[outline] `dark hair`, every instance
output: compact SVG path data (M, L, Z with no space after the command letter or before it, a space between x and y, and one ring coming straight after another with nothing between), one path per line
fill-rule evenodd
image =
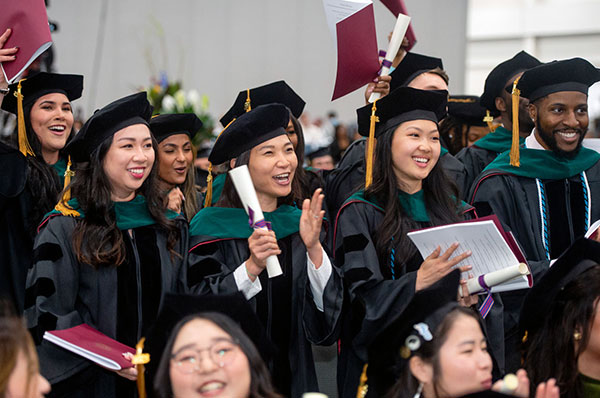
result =
M440 68L441 67L437 67L433 69L426 72L424 73L431 73L436 75L443 79L446 84L449 84L449 77L446 71Z
M173 395L169 371L170 367L171 355L175 341L181 329L189 322L196 319L201 319L210 321L230 335L233 340L237 342L242 351L248 360L251 378L250 389L250 398L279 398L280 396L274 389L269 371L254 344L238 325L232 319L221 313L209 312L204 312L190 315L179 321L172 331L162 354L153 385L153 393L155 398L171 398Z
M102 142L91 154L90 161L76 164L74 168L75 174L69 186L72 196L78 200L80 208L85 214L84 218L79 219L73 233L73 247L78 261L97 267L102 266L121 265L125 260L126 248L122 233L118 228L111 198L111 186L103 167L103 161L113 141L114 135ZM168 233L167 248L174 255L180 255L173 250L179 237L179 230L175 221L167 219L165 215L165 207L157 185L157 162L154 162L151 172L138 191L146 198L148 210L158 225ZM152 138L152 147L157 148L156 140Z
M470 129L470 125L464 121L451 115L447 115L439 124L439 131L440 135L448 147L449 154L455 155L466 146L468 134ZM462 130L466 125L466 131Z
M26 188L30 195L31 201L27 222L27 229L32 239L35 238L38 226L45 214L54 208L59 199L59 195L63 187L60 184L60 179L53 167L44 160L42 153L42 145L37 135L32 126L30 118L31 111L33 104L24 107L24 118L27 138L35 156L26 156L28 167L28 175L26 184ZM68 143L74 135L72 128L66 142ZM59 152L59 160L66 157L61 149Z
M535 390L538 384L552 377L556 379L563 398L578 398L583 397L583 386L579 379L578 364L578 358L586 350L589 340L600 293L600 265L596 265L584 272L564 287L557 295L550 310L545 316L543 325L534 333L529 333L526 340L521 347L523 361L530 380L530 393L535 395ZM581 333L581 339L577 342L574 337L575 332Z
M393 170L392 153L392 140L395 133L395 128L387 131L379 138L375 150L373 180L372 184L365 190L365 197L374 197L384 208L384 217L375 234L376 248L380 264L387 264L388 258L393 247L396 251L395 257L398 264L403 264L414 256L418 250L406 234L410 231L421 227L407 214L398 199L398 192L400 188ZM458 213L460 201L456 184L448 178L438 160L427 177L422 182L425 204L432 226L442 225L462 220Z
M242 203L228 174L224 183L222 193L216 205L219 207L243 208ZM298 165L292 183L292 188L290 194L285 197L278 198L277 207L283 204L292 205L292 206L297 202L301 202L303 198L300 181L297 174L298 170L303 168L299 163ZM236 167L249 164L251 150L248 150L237 157L235 163ZM227 165L227 169L230 170L229 163Z
M434 332L434 338L430 341L422 341L420 348L412 355L420 357L423 361L432 365L433 369L433 375L435 396L439 397L443 395L439 383L441 379L440 354L441 348L446 341L450 330L460 316L467 316L473 318L480 324L478 315L471 309L466 307L458 306L451 310L444 318ZM400 375L390 390L385 395L386 398L413 398L417 390L420 383L412 374L407 360L405 363Z

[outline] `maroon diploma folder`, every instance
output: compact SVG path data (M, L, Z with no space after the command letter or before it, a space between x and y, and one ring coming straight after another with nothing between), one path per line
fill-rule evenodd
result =
M8 48L19 47L15 61L5 62L0 64L8 82L11 83L41 54L52 45L52 41L46 11L44 0L11 0L2 2L0 14L0 35L4 33L8 27L13 30L3 48Z
M82 324L68 329L49 331L45 332L43 338L65 349L90 360L106 368L113 370L118 370L134 366L130 361L123 357L123 353L130 353L135 354L135 349L114 340L86 324Z

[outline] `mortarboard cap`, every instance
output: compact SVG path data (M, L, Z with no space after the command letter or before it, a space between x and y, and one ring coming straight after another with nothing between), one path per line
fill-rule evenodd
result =
M51 93L63 93L71 101L80 98L83 90L83 75L61 74L44 72L40 72L30 77L9 85L10 93L3 98L2 109L17 115L18 109L17 98L15 94L18 89L19 82L21 84L21 93L23 96L23 107L31 105L39 98L44 95Z
M584 272L600 263L600 243L586 238L581 238L576 241L560 256L543 276L529 291L526 296L521 309L519 321L519 333L525 342L528 335L535 334L544 324L545 317L549 315L557 297L562 289Z
M235 158L241 154L266 141L280 135L286 134L285 129L289 122L289 111L287 107L281 104L271 103L273 104L262 105L254 108L233 121L220 135L216 141L209 156L209 161L213 164L220 164L228 160Z
M331 155L330 148L328 147L322 147L312 152L307 155L308 159L312 161L315 158L324 156Z
M301 114L305 106L305 102L285 81L281 80L258 87L242 91L238 95L233 105L220 120L222 125L226 126L234 119L251 109L261 105L276 103L286 105L297 119Z
M600 71L594 67L591 63L584 59L580 58L572 58L572 59L549 62L528 70L522 75L517 84L517 88L520 92L521 97L528 98L531 102L548 95L556 92L567 91L576 91L581 92L587 95L589 87L600 80Z
M40 72L28 78L20 80L16 83L9 85L9 94L4 97L2 104L2 109L17 115L18 133L18 143L19 151L25 156L35 156L27 138L24 115L24 107L30 106L39 98L44 95L51 93L62 93L71 101L80 97L83 89L83 76Z
M477 96L472 96L463 95L459 96L451 96L448 100L448 115L452 116L465 122L470 125L481 126L486 126L486 122L484 122L484 118L486 115L486 109L480 105L480 98Z
M166 114L155 116L150 120L149 125L151 131L155 138L159 143L171 135L182 134L187 134L191 140L202 126L201 120L193 113L182 113L180 114Z
M394 71L390 74L391 78L390 87L390 91L394 91L396 88L408 85L413 80L419 75L437 68L443 69L443 64L441 59L424 55L408 52Z
M460 271L455 270L428 288L416 293L404 312L378 335L370 346L368 352L368 367L367 371L369 390L375 390L381 397L387 392L397 378L409 359L422 345L426 341L430 341L435 337L434 333L445 317L453 309L459 306L457 299L457 294L459 287Z
M485 81L484 91L480 98L480 102L483 107L490 111L493 116L499 116L499 111L495 105L495 98L501 96L501 93L507 84L509 79L519 73L542 64L539 60L524 51L519 51L514 57L499 64L490 72Z
M421 90L408 87L400 87L376 102L376 115L379 120L376 124L375 131L375 137L377 138L386 131L397 126L406 121L423 119L432 121L437 123L445 116L448 97L447 91L429 90ZM372 111L372 103L358 109L357 110L359 133L364 136L368 136L370 127L370 118Z
M150 364L146 366L149 373L148 380L153 380L165 347L175 326L184 318L191 315L200 313L215 312L223 314L235 321L254 344L266 363L273 354L275 349L253 309L242 294L238 292L230 295L188 295L167 293L164 298L161 309L154 323L148 331L145 343L145 351L150 354Z
M67 152L75 162L80 162L89 161L91 153L105 140L113 135L118 131L129 126L136 124L145 124L147 127L152 113L152 106L148 103L146 92L140 92L117 100L97 111L89 118L75 137L65 148Z

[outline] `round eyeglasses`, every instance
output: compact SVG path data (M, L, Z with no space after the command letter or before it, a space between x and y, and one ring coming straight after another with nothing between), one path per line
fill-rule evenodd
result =
M210 358L214 364L221 368L225 367L234 360L239 350L239 345L232 340L226 339L220 339L211 346L204 349L198 349L190 348L184 349L177 353L173 354L171 358L179 370L184 373L190 374L201 370L200 365L202 361L201 353L205 351L208 352Z

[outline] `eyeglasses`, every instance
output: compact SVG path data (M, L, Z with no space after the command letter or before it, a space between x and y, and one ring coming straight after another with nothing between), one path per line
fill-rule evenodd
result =
M239 345L234 341L227 339L220 339L211 346L207 348L198 350L192 349L186 349L181 352L174 354L171 358L181 372L188 374L194 373L196 371L201 371L200 364L202 360L201 355L202 352L207 351L212 362L219 367L222 368L231 363L235 358L239 350Z

